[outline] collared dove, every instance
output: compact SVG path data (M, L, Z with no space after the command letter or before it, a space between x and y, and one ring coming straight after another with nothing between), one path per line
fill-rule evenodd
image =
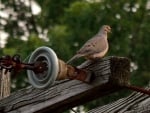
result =
M74 55L68 62L67 60L67 64L71 63L74 60L81 57L85 57L86 59L93 60L101 58L107 53L109 46L107 39L107 33L111 32L111 27L107 25L103 25L100 29L98 33L93 37L86 42L77 52L76 55Z

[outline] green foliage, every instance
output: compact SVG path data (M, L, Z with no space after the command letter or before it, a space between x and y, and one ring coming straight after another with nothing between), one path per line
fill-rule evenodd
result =
M69 31L67 27L68 26L62 25L55 25L54 27L50 29L49 33L50 43L51 41L51 46L55 51L60 59L62 59L67 60L67 59L70 54L70 45L68 40L69 38L70 33L69 35Z
M107 24L112 27L112 34L109 34L108 38L110 46L109 51L107 55L118 56L122 56L129 57L132 62L131 68L132 72L131 83L136 85L145 86L149 82L150 78L150 73L149 69L150 65L150 55L149 51L150 47L150 39L149 35L150 31L150 7L148 10L147 6L148 0L122 0L118 1L110 0L93 0L48 0L40 1L42 0L37 0L37 3L41 6L42 12L38 15L34 17L34 22L31 21L33 18L27 17L27 19L22 17L24 21L25 20L30 20L30 25L34 28L38 26L43 30L40 32L35 32L35 29L29 29L30 33L27 42L20 39L21 34L16 36L12 35L15 33L19 33L23 31L15 27L12 29L15 24L20 20L20 16L18 19L15 23L10 19L7 26L4 30L8 32L10 36L5 47L6 48L1 49L0 52L2 54L8 54L12 55L16 53L21 54L22 58L25 59L35 49L40 46L46 45L52 48L57 54L60 59L67 61L70 57L74 55L77 50L81 47L84 42L96 34L96 33L102 25ZM123 93L127 91L123 91L92 102L85 105L85 109L87 110L97 106L98 105L102 105L110 102L126 95L129 93ZM16 84L18 88L25 87L27 83L27 79L24 79L25 76L19 76ZM45 28L48 32L47 36L50 42L48 42L43 39L39 38L39 34L44 32ZM14 7L9 0L5 1L1 1L6 5ZM28 7L26 11L29 13L30 9L29 11ZM21 11L18 11L19 15L20 15ZM26 14L25 10L21 9ZM25 83L25 86L20 84Z
M40 19L39 22L43 28L49 28L47 27L52 26L56 24L57 23L59 23L59 19L62 17L65 12L64 13L65 8L69 6L72 2L76 1L78 0L62 0L64 1L60 0L46 0L42 1L40 0L36 0L40 5L42 9L42 11L40 15L39 16Z

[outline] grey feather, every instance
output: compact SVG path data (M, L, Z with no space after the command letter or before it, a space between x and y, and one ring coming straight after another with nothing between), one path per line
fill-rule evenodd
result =
M76 55L72 57L68 62L67 60L67 64L68 64L78 58L82 57L86 57L86 59L94 59L103 57L107 52L108 50L109 45L108 47L107 35L108 34L106 33L111 31L111 28L109 26L105 25L104 25L95 36L90 39L78 50Z

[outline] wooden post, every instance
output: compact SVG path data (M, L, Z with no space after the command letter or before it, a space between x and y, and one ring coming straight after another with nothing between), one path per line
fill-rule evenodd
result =
M4 98L5 98L10 95L10 81L11 83L10 78L10 72L5 73L5 69L1 69L3 70L0 70L0 100Z

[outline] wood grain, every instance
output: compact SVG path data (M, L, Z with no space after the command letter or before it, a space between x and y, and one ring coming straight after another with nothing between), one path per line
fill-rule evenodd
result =
M129 75L130 63L128 59L120 57L109 57L98 60L94 62L86 61L77 68L81 68L93 73L93 76L96 78L89 84L87 84L80 81L74 80L66 80L57 82L56 84L49 88L41 90L42 89L35 89L32 87L28 87L26 88L13 93L8 97L0 101L0 113L47 113L45 112L52 113L60 113L75 106L85 103L100 97L102 96L106 96L106 95L119 90L123 88L118 87L122 84L130 83L129 82Z
M98 108L93 109L87 112L90 113L150 113L150 96L142 93L133 92L135 93L133 93L127 97L120 99L114 102L113 103L98 107ZM150 88L146 88L149 89L150 89Z

